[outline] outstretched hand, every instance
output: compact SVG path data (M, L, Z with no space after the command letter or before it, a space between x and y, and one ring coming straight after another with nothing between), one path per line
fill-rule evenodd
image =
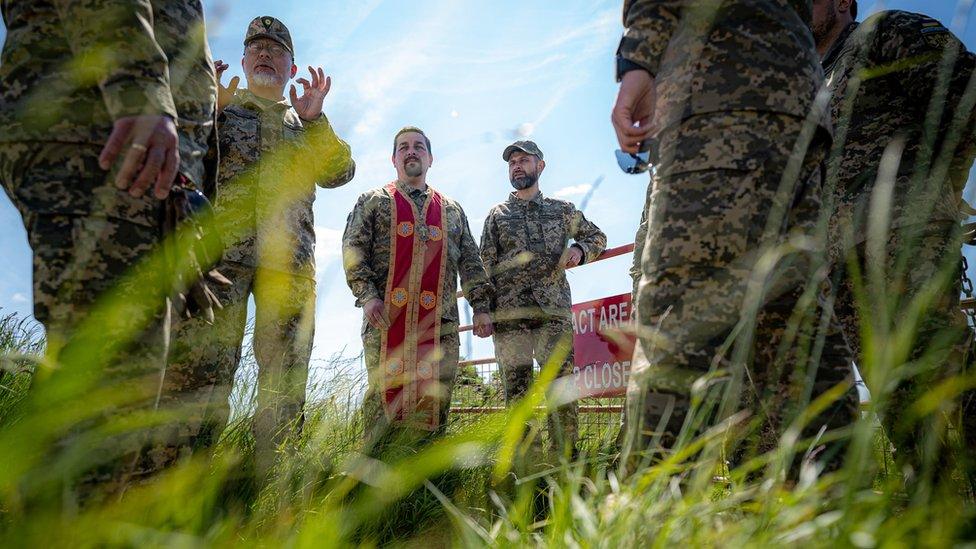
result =
M314 69L309 65L311 80L300 78L295 81L303 86L303 93L300 98L297 94L296 87L293 83L290 88L290 97L292 106L300 117L304 120L313 120L319 117L322 112L324 100L331 87L331 77L326 76L322 68Z
M240 83L240 77L234 76L225 88L221 82L222 76L229 66L221 60L216 60L215 65L217 81L217 108L218 112L223 110L231 101Z

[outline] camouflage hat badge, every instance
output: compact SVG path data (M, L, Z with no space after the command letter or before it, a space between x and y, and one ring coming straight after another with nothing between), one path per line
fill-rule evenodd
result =
M521 151L528 154L536 156L538 159L543 160L543 154L534 141L526 140L521 140L515 142L504 149L502 156L503 160L508 161L512 153L516 151Z
M266 38L274 41L285 47L294 56L294 50L290 33L285 25L279 20L270 16L260 16L252 20L248 27L244 41L245 46L252 41L261 38Z

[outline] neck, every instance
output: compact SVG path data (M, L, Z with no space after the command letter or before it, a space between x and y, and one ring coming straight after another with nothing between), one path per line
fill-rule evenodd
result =
M425 175L415 177L403 176L399 180L402 184L408 188L422 190L420 191L426 190L427 186L425 179Z
M832 27L826 37L816 44L816 49L820 57L823 58L826 54L834 45L841 34L852 21L847 19L843 20L838 19L838 23Z
M272 101L280 101L284 99L283 93L284 91L284 87L255 85L250 82L248 84L248 89L251 93L260 98Z
M525 189L520 189L516 190L516 196L521 199L526 201L531 200L537 196L539 192L538 184L534 184L534 185Z

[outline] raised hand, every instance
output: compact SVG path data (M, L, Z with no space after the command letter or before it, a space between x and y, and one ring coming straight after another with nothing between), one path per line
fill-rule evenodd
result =
M227 87L224 87L221 82L222 76L229 66L221 60L216 60L215 65L217 81L217 110L220 111L230 103L239 85L240 78L235 76L231 79Z
M295 80L303 86L303 94L299 98L296 92L296 87L293 83L290 88L290 97L292 106L303 120L313 120L319 117L322 112L324 100L331 87L331 77L326 76L322 68L313 69L310 65L308 69L311 76L311 82L303 77Z
M117 188L123 190L128 189L130 196L141 197L150 186L154 184L154 196L161 200L168 196L179 166L178 136L173 119L165 115L140 115L120 118L114 122L112 131L99 157L99 165L104 170L109 170L122 152L126 151L115 181Z

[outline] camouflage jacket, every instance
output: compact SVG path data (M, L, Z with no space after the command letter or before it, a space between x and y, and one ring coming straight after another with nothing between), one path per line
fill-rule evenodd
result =
M831 107L838 135L845 140L835 144L830 173L837 175L827 182L834 185L837 211L833 219L835 228L842 222L853 229L855 241L864 240L871 197L885 151L891 146L901 147L890 214L892 227L932 222L958 222L960 218L960 199L974 156L972 107L964 109L959 106L963 93L976 65L976 59L940 22L923 15L899 11L877 13L860 24L851 24L825 55L823 61L828 76L827 85L832 94ZM934 95L936 111L929 111ZM927 124L933 131L925 137ZM941 155L946 161L933 161Z
M356 299L356 306L360 307L373 298L383 299L391 260L390 227L394 204L382 187L361 194L348 218L343 237L343 256L347 282ZM492 290L464 211L456 201L444 196L447 236L447 259L441 295L443 321L446 329L456 328L458 321L457 289L459 276L465 295L476 313L489 312ZM430 188L425 192L415 191L414 196L399 182L399 187L421 207L430 193Z
M233 100L219 115L220 179L217 207L227 221L221 229L227 246L223 259L244 264L314 278L314 255L315 237L312 208L315 197L315 184L329 189L340 186L353 179L355 168L349 146L337 137L324 114L314 121L303 121L286 100L277 102L261 99L245 89L237 92Z
M546 315L569 317L572 303L570 287L560 260L571 238L583 253L583 262L592 261L602 253L607 243L606 235L570 202L546 197L540 192L531 200L519 199L513 191L506 201L493 207L487 215L481 239L481 256L494 288L496 297L494 311L496 320L520 318L533 309L541 308Z
M0 1L0 9L8 31L0 63L0 143L47 141L102 146L109 137L114 119L143 114L166 114L176 119L180 141L181 172L202 189L213 190L214 167L203 163L213 142L216 95L215 73L206 39L201 1L93 0L82 2L66 0ZM36 185L15 191L22 202L36 211L85 214L97 209L108 215L151 225L158 225L158 202L150 196L136 199L106 183L96 188Z
M654 128L658 132L677 125L690 116L729 111L759 111L785 114L804 119L809 116L823 77L809 25L812 11L810 0L626 0L623 9L623 23L626 30L618 48L618 57L645 69L655 76L656 98ZM821 127L829 131L826 109L821 107L817 120Z

